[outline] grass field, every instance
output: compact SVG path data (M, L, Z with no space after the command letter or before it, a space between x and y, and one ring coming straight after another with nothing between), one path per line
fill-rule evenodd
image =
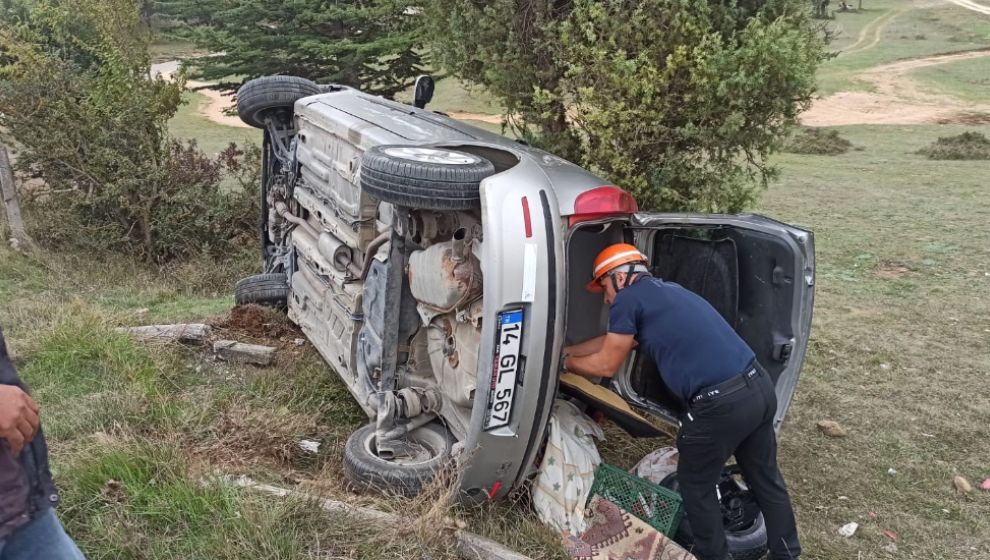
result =
M941 136L960 132L962 127L847 127L840 132L864 150L837 157L782 156L783 184L767 193L758 209L783 220L806 225L816 232L818 266L813 339L796 399L782 434L780 460L790 483L810 558L990 558L990 495L967 497L955 493L950 481L957 474L979 482L990 476L990 443L985 436L990 420L990 395L982 390L990 364L990 301L990 252L985 239L990 210L986 162L942 162L926 160L912 153ZM826 418L838 421L851 433L846 439L826 439L816 431L815 422ZM863 525L854 539L840 539L836 529L851 520ZM896 557L881 550L891 541L880 533L886 529L898 533Z
M922 82L926 88L936 93L951 95L967 101L978 102L986 102L990 97L990 56L977 59L962 61L920 69L912 73L912 76Z
M239 145L256 144L261 144L262 136L259 130L248 128L226 126L207 120L200 112L200 106L209 100L203 94L189 91L184 94L183 98L185 102L170 123L170 131L174 136L185 139L194 139L202 150L208 154L215 155L229 146L232 142Z
M856 74L870 67L900 59L983 48L990 44L990 18L950 3L931 4L913 0L875 0L864 3L867 9L853 13L838 12L826 25L836 36L830 48L838 55L823 65L819 72L820 93L829 94L839 91L868 90L870 86L856 79ZM984 61L983 68L989 68Z
M261 314L249 326L228 319L233 281L255 268L253 251L226 264L194 262L159 271L125 259L42 253L27 258L0 244L0 317L17 363L41 405L56 477L65 494L60 516L90 559L219 559L453 558L449 528L461 523L536 558L562 558L554 533L540 526L523 501L437 513L426 499L413 502L353 494L345 486L340 464L343 442L364 417L345 389L313 350L292 343L299 333L276 314ZM990 246L990 170L986 162L932 161L914 153L939 137L974 130L990 135L990 126L846 126L837 130L861 149L839 156L778 155L783 178L766 193L754 210L815 231L817 251L816 307L811 343L797 395L781 434L780 461L791 488L807 559L892 558L918 560L990 559L990 493L959 494L950 483L959 474L976 483L990 477L990 393L986 389L990 360ZM870 0L867 14L838 14L845 30L835 46L855 45L864 27L863 51L833 60L822 72L828 88L853 85L857 68L955 46L973 49L985 21L953 6L903 10L878 23L880 40L868 23L910 3ZM218 364L197 348L143 346L112 330L117 326L202 320L244 340L281 341L277 365L268 369ZM325 496L410 514L420 520L403 527L376 527L326 515L311 503L278 501L215 483L215 473L241 474ZM196 114L196 94L172 124L176 136L195 138L207 152L258 137L253 131L211 124ZM940 73L922 80L979 99L981 70L968 61L923 71ZM607 460L625 467L664 440L631 441L612 428L601 450ZM438 86L437 110L495 113L498 107L489 100ZM841 422L849 437L829 440L814 425L823 418ZM840 538L837 529L852 520L862 525L854 538ZM303 437L321 442L318 454L303 453L296 444ZM882 532L896 532L896 543Z

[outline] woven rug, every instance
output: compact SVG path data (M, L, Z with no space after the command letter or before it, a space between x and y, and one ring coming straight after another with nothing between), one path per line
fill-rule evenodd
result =
M694 556L648 524L623 510L613 503L596 495L589 504L586 519L588 526L580 538L570 537L565 539L565 547L572 560L697 560Z

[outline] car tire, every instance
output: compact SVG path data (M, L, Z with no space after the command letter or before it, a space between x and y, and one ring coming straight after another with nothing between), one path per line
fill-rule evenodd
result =
M734 560L757 560L763 558L768 550L768 539L764 516L760 512L754 520L743 529L725 531L727 546ZM689 520L685 516L682 520L674 537L675 542L690 551L695 543ZM679 493L679 484L676 473L672 473L661 481L659 485Z
M382 459L376 454L375 445L376 425L373 423L360 428L351 435L344 446L343 463L345 474L354 485L363 489L370 489L412 497L420 493L424 487L432 481L437 473L449 461L453 440L450 433L440 422L432 422L408 433L406 439L423 447L423 456L401 463Z
M235 301L236 305L255 304L282 309L286 309L289 295L289 287L286 273L273 273L249 276L238 281L235 286Z
M264 129L266 117L273 111L286 111L291 115L294 104L298 99L322 93L321 87L313 81L304 78L293 76L266 76L246 82L237 92L237 103L238 113L243 122L253 127Z
M383 145L373 147L364 154L361 169L361 186L364 191L382 201L409 208L429 210L470 210L480 206L480 181L495 173L494 165L485 158L465 152L443 148L418 146Z

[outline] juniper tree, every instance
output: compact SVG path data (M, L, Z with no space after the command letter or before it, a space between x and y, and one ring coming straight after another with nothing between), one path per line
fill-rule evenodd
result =
M633 191L644 207L657 210L738 211L754 200L758 187L767 185L776 173L767 158L812 98L816 66L825 58L826 37L811 20L807 0L601 0L432 0L425 10L433 49L442 64L462 79L479 83L500 98L512 114L517 129L530 140L603 173L610 180Z

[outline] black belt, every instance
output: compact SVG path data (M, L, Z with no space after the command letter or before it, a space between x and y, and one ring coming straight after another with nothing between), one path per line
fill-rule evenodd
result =
M747 387L752 379L760 375L759 370L755 367L750 367L748 370L729 379L720 383L704 388L688 401L690 405L695 405L715 400L721 397L727 396Z

